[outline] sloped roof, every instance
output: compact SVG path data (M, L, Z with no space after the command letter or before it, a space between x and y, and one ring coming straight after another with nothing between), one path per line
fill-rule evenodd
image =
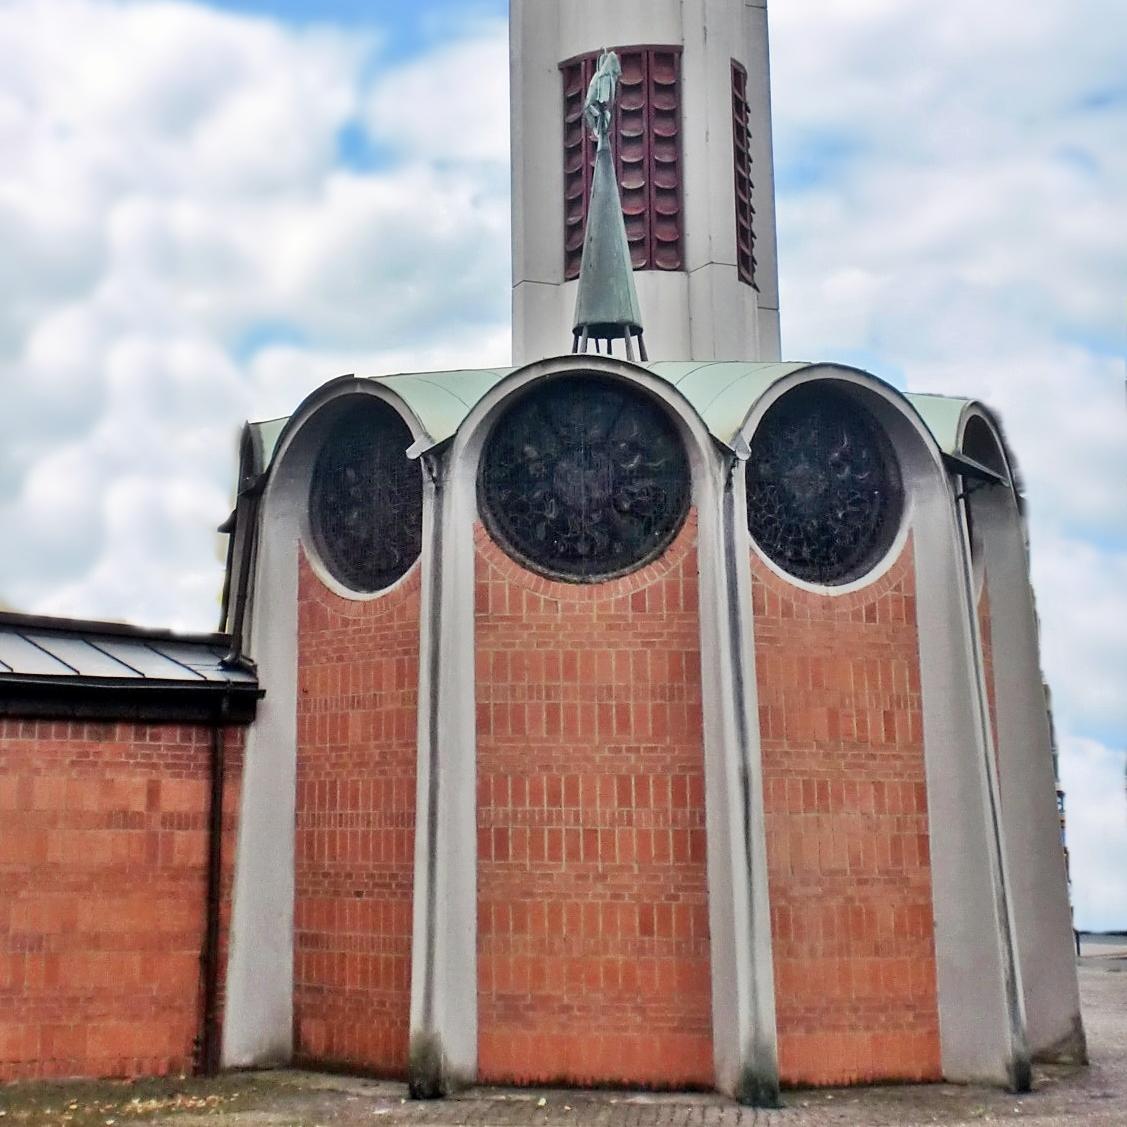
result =
M234 721L251 718L259 693L256 675L248 668L223 663L231 642L225 634L181 635L111 623L54 619L6 613L0 615L0 715L121 718L171 722L209 719L225 709Z
M974 401L961 398L927 394L910 393L905 396L922 418L943 453L950 454L958 453L960 449L960 433L963 417Z
M701 416L711 433L720 441L729 444L743 422L752 403L777 380L809 366L805 363L673 362L660 361L637 365L677 387ZM491 389L519 369L510 367L396 374L369 378L395 392L415 414L434 445L451 438L473 408ZM261 473L268 465L289 420L285 418L250 424L256 471Z
M731 445L755 403L779 380L814 365L807 362L778 363L733 361L695 362L656 361L637 365L677 388L698 413L712 435L722 444ZM368 377L396 393L413 412L434 445L450 439L477 403L496 386L519 369L512 367L411 373ZM908 394L904 398L915 408L945 453L957 453L961 419L973 401L943 396ZM289 419L249 424L254 456L253 472L260 473L268 467Z

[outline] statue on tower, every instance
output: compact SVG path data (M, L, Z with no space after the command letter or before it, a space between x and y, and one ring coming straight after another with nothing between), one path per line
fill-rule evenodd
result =
M584 116L600 149L609 143L618 84L622 73L621 63L616 53L604 49L597 68L589 86L584 109Z

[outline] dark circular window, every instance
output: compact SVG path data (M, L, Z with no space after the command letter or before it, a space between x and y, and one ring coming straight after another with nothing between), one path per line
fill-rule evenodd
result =
M406 456L413 435L398 413L381 401L367 397L353 401L328 432L314 466L311 491L311 527L315 546L326 567L337 581L355 592L374 593L391 585L406 573L420 554L422 530L422 475L420 465Z
M848 396L824 386L803 388L788 395L768 411L753 438L747 470L748 520L752 536L771 560L798 579L825 585L841 585L860 577L885 554L897 532L903 505L903 493L898 466L889 441L872 415Z
M666 549L683 525L690 503L690 474L683 445L666 412L648 396L625 385L594 377L561 377L523 396L496 421L485 447L479 481L479 505L490 533L519 561L541 574L575 582L591 582L627 573L655 559Z

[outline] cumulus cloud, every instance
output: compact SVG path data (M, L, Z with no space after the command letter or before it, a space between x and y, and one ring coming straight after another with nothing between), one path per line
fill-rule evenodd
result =
M427 76L414 61L391 65L381 58L379 34L243 18L191 3L15 0L0 7L0 145L6 158L0 198L0 359L5 409L0 415L0 519L20 551L0 556L0 594L8 604L42 612L114 617L200 629L215 626L220 575L213 530L229 509L238 422L287 412L313 387L343 372L368 373L508 359L508 226L505 55L497 24L475 24L462 39L435 48L443 73L465 84L457 129L442 126L437 88L425 99ZM357 123L396 157L383 167L356 169L340 158L341 132ZM475 85L478 72L500 76Z
M1066 732L1061 740L1062 781L1066 792L1070 831L1068 836L1074 912L1078 926L1097 931L1122 931L1124 927L1123 907L1127 902L1127 820L1127 753Z
M497 23L480 25L466 40L441 46L423 58L401 67L391 79L377 85L366 102L366 117L374 132L393 138L401 149L428 159L464 162L492 162L506 167L509 157L508 87L509 63L507 30Z

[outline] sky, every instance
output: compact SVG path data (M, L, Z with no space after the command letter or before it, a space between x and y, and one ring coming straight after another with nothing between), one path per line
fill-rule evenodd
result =
M506 12L504 0L0 0L0 520L9 550L0 553L0 605L40 613L115 618L201 631L217 624L222 545L214 530L230 511L237 434L243 419L286 415L312 389L333 376L509 362L509 211ZM1121 0L948 0L776 0L771 10L784 357L856 363L907 390L976 396L1000 411L1025 480L1045 671L1053 692L1069 818L1077 924L1085 928L1127 928L1127 402L1124 359L1127 340L1127 15Z

